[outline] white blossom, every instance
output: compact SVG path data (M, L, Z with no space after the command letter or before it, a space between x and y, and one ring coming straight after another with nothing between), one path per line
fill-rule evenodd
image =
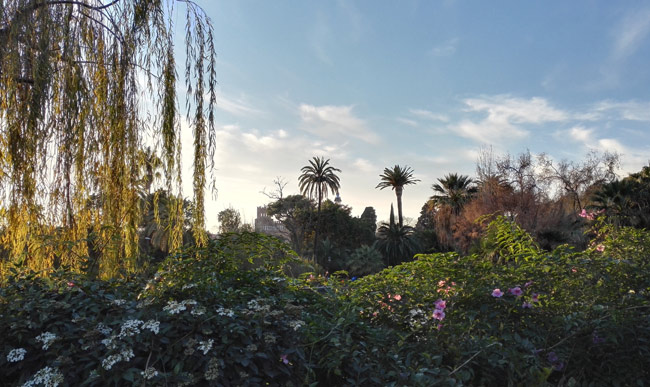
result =
M43 344L42 349L45 350L49 349L49 348L52 343L57 337L56 335L50 332L45 332L40 335L36 337L36 341L42 342Z
M143 324L142 329L148 329L154 333L154 334L158 334L159 332L160 321L150 320Z
M63 375L57 368L53 368L46 366L35 374L32 379L23 384L23 387L30 387L39 385L43 385L47 387L56 387L64 381Z
M206 341L200 341L199 344L198 350L202 351L204 355L206 355L208 351L212 348L214 341L213 339L210 339Z
M12 349L7 356L7 361L10 362L16 362L21 361L25 358L24 357L27 352L24 348L19 348L15 349Z

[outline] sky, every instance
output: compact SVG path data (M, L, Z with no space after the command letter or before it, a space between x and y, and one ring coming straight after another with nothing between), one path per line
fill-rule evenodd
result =
M395 197L391 189L375 189L383 169L397 164L411 167L420 183L404 188L404 216L416 221L422 206L433 193L431 185L450 172L474 176L479 149L491 146L495 154L546 153L555 160L582 160L589 150L618 152L621 156L621 177L639 170L650 161L650 1L409 1L362 0L354 1L241 0L200 2L214 24L217 55L218 98L216 115L217 135L214 176L219 194L206 202L207 229L217 231L217 212L232 207L239 210L246 222L253 223L257 207L270 201L261 191L273 191L277 176L288 182L283 194L297 194L300 170L314 155L330 159L330 164L342 170L340 196L356 217L368 206L374 207L380 220L386 220ZM191 149L191 139L185 134L185 149Z

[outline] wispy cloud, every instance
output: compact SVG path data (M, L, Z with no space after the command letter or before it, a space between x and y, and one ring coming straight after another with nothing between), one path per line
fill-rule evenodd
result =
M252 106L243 98L235 99L231 99L223 95L218 97L217 104L217 108L223 110L236 116L240 116L257 115L262 114L262 111L257 109Z
M538 97L528 99L516 98L505 95L498 95L478 98L470 98L463 101L466 106L465 112L487 114L484 118L478 121L467 119L450 126L450 129L458 135L488 144L506 140L526 137L530 133L521 124L540 124L548 122L558 122L570 119L570 115L565 111L552 107L546 99Z
M613 118L634 121L646 121L650 122L650 102L626 101L621 102L611 101L601 101L595 105L593 110L598 113L604 113L611 112L617 115Z
M449 118L445 115L432 112L427 110L421 109L409 109L409 111L412 115L422 119L424 119L436 121L448 122Z
M635 11L630 13L622 19L620 23L614 31L614 39L613 54L615 59L620 60L624 59L629 56L633 55L650 33L650 7L644 9Z
M430 54L437 57L444 57L453 55L456 52L460 39L456 37L448 40L434 47L430 50Z
M367 172L367 173L376 171L378 168L373 165L370 161L362 158L357 158L353 163L352 165L357 169L362 172Z
M352 112L352 106L335 106L329 105L321 106L317 106L306 104L301 104L299 108L300 116L302 120L301 129L324 138L347 138L352 137L370 143L377 143L379 139L378 136L367 128L365 121L355 116Z

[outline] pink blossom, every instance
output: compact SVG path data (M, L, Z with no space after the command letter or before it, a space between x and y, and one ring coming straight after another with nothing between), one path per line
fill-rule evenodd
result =
M441 330L443 326L443 324L438 324L437 326L437 330Z
M585 209L582 209L582 210L579 215L581 217L586 218L588 215Z
M433 313L433 318L434 318L441 321L445 318L445 313L444 311L440 309L436 309Z
M446 282L445 280L441 280L438 282L438 286L441 287L445 286Z
M68 283L67 281L67 286L70 287L74 287L75 285L75 283L70 281Z
M532 302L539 302L539 294L537 293L533 293L531 298Z
M437 309L444 310L446 307L446 301L441 299L438 299L435 303L435 308Z
M285 365L289 364L288 355L286 354L284 354L280 356L280 359Z
M529 302L525 301L524 303L523 301L522 308L526 309L527 308L532 308L532 304Z
M398 294L398 295L393 296L394 299L398 301L400 301L402 297L400 297L402 296Z
M517 296L517 297L521 296L522 292L521 288L518 285L517 287L510 289L509 290L511 294Z
M577 270L575 267L570 270L574 273L578 272L577 271Z
M602 252L605 250L605 246L601 244L599 244L596 248L597 251Z
M525 283L524 286L526 288L530 286L534 283L533 281L529 281Z
M499 289L497 288L493 290L492 295L493 297L497 297L498 298L502 297L504 293Z

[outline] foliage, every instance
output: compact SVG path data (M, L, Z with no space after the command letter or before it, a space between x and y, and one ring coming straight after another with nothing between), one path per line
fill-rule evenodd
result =
M241 216L237 210L231 207L226 209L219 212L217 217L220 225L219 228L219 233L238 232L242 225Z
M395 223L393 208L391 204L391 209L389 223L384 223L377 229L377 240L374 245L375 249L383 254L387 266L398 264L405 261L411 260L417 252L419 248L419 244L414 237L414 229L409 226L401 226Z
M49 376L51 385L149 384L270 385L458 386L463 385L643 385L650 377L650 233L642 229L617 228L598 219L594 225L592 246L580 253L565 246L550 252L539 250L523 230L499 216L488 227L487 251L465 256L452 252L418 256L416 260L358 279L346 280L343 272L326 277L304 274L300 280L282 274L297 257L285 244L272 237L256 234L225 234L207 245L180 251L166 259L154 276L121 280L92 280L61 270L44 279L32 272L16 272L0 290L0 329L7 337L0 345L0 372L6 385L19 385ZM506 258L495 264L491 250Z
M275 201L268 204L267 209L268 215L273 217L284 225L288 232L288 236L292 247L299 255L303 255L303 250L309 233L313 226L313 202L309 199L301 195L291 195L286 197L282 197Z
M177 4L182 4L186 19L185 84L187 88L187 118L194 138L193 217L192 227L195 241L204 242L204 200L207 171L211 168L215 144L213 111L216 104L216 57L211 23L201 8L193 2L134 0L99 2L8 0L0 4L0 171L0 199L4 214L2 220L7 226L3 240L5 247L32 269L52 268L58 260L78 271L89 253L87 243L76 243L57 256L43 241L55 236L62 243L85 240L92 234L101 249L101 274L106 277L137 271L138 243L137 227L142 216L137 206L139 189L149 189L151 180L141 178L140 171L153 172L153 158L146 157L145 147L153 139L159 146L167 190L180 192L180 120L176 90L177 74L173 42ZM180 247L182 231L176 229L171 240L173 249ZM139 97L144 94L154 98L143 104ZM86 206L92 196L100 206Z

